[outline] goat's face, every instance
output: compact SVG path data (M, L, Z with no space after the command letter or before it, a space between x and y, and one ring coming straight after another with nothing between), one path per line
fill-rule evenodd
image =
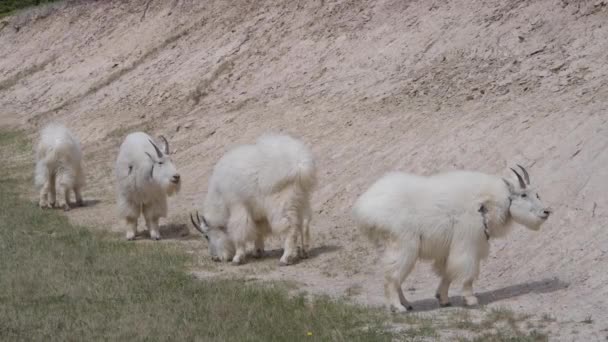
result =
M231 261L235 254L235 246L226 231L225 227L210 227L204 217L199 216L198 211L196 214L196 220L191 216L191 220L195 228L207 239L208 243L209 253L213 261Z
M153 163L150 171L150 176L155 183L156 183L170 196L180 191L181 185L181 178L169 156L169 145L166 139L161 136L161 138L164 142L162 147L163 153L151 140L150 142L155 150L156 154L154 157L151 153L146 153Z
M208 239L209 253L213 261L231 261L235 254L235 248L234 244L224 229L220 228L210 228L207 233Z
M539 195L534 188L529 187L530 182L527 171L522 167L518 165L523 170L524 178L521 177L513 168L512 171L517 175L519 186L515 186L510 182L505 180L510 192L510 214L514 221L532 230L539 230L541 225L547 220L551 213L551 210L542 203Z

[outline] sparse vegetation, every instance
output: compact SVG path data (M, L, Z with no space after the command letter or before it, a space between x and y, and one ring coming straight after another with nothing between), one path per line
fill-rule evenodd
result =
M58 0L2 0L0 3L0 18L12 14L14 11L29 7L36 6L43 4L55 2Z

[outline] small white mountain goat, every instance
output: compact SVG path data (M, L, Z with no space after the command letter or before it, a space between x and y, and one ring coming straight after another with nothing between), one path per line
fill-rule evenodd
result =
M117 203L120 217L125 220L127 231L126 236L127 240L134 240L137 230L137 221L142 212L152 239L159 240L160 236L158 222L160 217L167 217L167 197L179 192L181 186L180 177L174 165L169 157L169 143L164 137L160 137L163 142L162 151L148 134L141 132L136 132L128 135L120 147L117 159L115 172L117 180Z
M40 134L40 139L36 153L35 182L40 191L39 205L43 208L51 208L55 206L56 202L56 181L62 189L64 193L64 203L60 206L67 210L71 209L70 200L70 191L74 191L76 199L76 205L83 206L81 191L85 184L85 178L82 165L82 154L79 142L65 126L56 123L52 123L43 128Z
M382 254L382 260L385 273L385 294L390 308L401 312L412 309L402 292L401 285L419 259L434 261L433 270L442 278L435 295L442 306L449 306L448 291L451 281L463 281L462 293L466 305L477 305L477 299L473 294L473 281L478 276L480 260L485 259L489 252L489 239L507 234L513 221L532 230L538 230L549 216L551 210L544 206L535 190L529 187L529 174L519 164L525 179L512 168L519 182L517 186L503 178L476 172L462 171L449 172L426 177L396 172L387 174L371 186L355 203L353 213L358 227L376 246Z
M287 135L266 135L258 139L255 145L242 145L226 153L217 163L210 178L202 219L197 215L196 221L191 217L193 225L207 238L212 259L216 261L231 261L236 265L244 263L246 243L254 241L255 257L261 256L264 249L264 240L268 235L276 233L285 233L284 252L280 260L280 265L288 265L294 262L298 254L296 244L299 235L302 240L301 257L307 257L309 240L309 222L311 217L310 196L316 182L315 165L311 151L301 142Z

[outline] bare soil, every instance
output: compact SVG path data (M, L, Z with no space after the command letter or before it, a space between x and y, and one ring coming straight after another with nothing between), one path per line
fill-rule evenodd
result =
M82 141L85 157L88 185L84 194L90 206L67 213L73 221L107 230L122 231L115 214L113 166L119 144L127 133L137 130L168 136L184 183L180 194L171 201L170 215L163 226L164 243L179 243L198 257L193 267L202 276L233 275L293 281L306 291L349 297L362 304L382 305L382 281L374 252L354 227L349 213L354 200L375 180L390 169L425 174L463 168L508 176L508 167L518 163L527 167L544 201L552 206L555 212L539 233L519 227L504 239L492 241L491 257L484 263L476 289L483 305L508 307L516 311L555 317L547 326L552 340L606 340L608 325L608 252L608 1L539 0L439 1L386 0L372 1L238 1L149 1L134 1L69 1L30 10L0 21L0 126L22 128L32 133L53 119L67 124ZM289 267L278 267L279 239L274 239L267 257L238 267L209 262L205 242L188 227L188 213L201 207L213 164L230 148L272 131L288 132L308 142L317 158L320 184L313 197L312 258ZM451 309L439 309L433 297L438 280L427 265L421 263L403 285L416 310L438 314Z

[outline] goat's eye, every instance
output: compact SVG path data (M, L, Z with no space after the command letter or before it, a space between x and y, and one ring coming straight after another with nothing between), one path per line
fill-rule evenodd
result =
M539 195L537 193L536 195L537 199L541 200L539 199L541 199Z
M158 162L159 165L163 165L165 163L163 162Z
M526 198L527 197L527 193L526 195L525 193L521 195L522 198Z

